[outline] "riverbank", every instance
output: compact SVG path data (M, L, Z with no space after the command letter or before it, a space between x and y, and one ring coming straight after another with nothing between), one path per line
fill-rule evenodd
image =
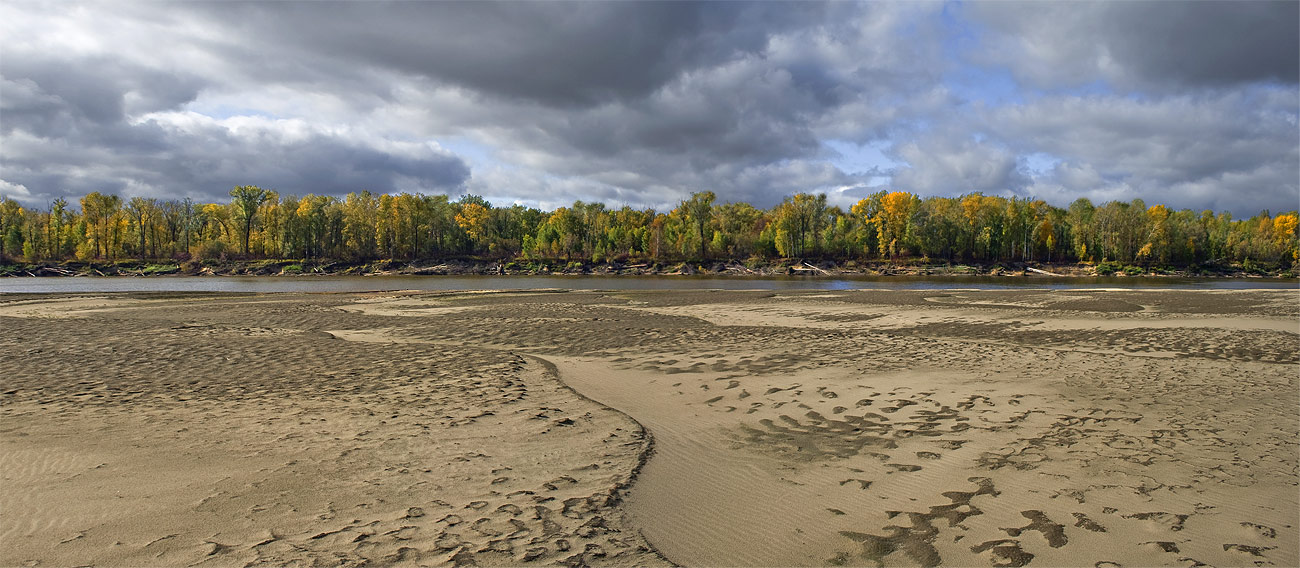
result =
M724 260L701 262L593 262L550 260L495 261L469 258L406 262L387 260L363 262L319 260L214 260L175 262L127 260L111 262L18 263L0 264L0 277L155 276L273 276L334 275L368 276L391 275L419 276L526 275L611 275L650 276L695 275L724 276L799 276L822 277L883 276L1071 277L1198 278L1297 278L1294 269L1246 264L1209 264L1179 267L1147 267L1114 263L1031 263L959 264L926 262L850 261L845 262L789 260L767 262Z

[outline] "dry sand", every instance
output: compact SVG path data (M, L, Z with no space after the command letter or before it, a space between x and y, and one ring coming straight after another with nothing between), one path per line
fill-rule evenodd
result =
M615 292L0 296L0 565L499 565L540 564L1095 566L1300 565L1300 295L1295 291L952 291Z

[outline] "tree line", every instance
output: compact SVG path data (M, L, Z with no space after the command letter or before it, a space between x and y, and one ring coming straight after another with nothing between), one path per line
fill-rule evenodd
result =
M431 259L462 256L496 259L536 259L577 261L689 261L798 258L802 259L976 262L1111 262L1163 266L1247 262L1285 268L1300 262L1296 211L1235 219L1227 212L1175 210L1137 200L1095 204L1082 197L1063 209L1038 200L969 194L958 197L922 197L906 192L877 191L846 210L828 204L825 194L799 193L766 210L744 202L718 204L714 192L696 192L667 212L578 201L550 212L518 205L496 207L474 194L453 200L446 195L351 193L342 198L323 195L287 196L255 186L234 187L228 203L202 203L91 193L79 200L80 210L64 199L55 199L46 209L24 208L11 198L0 199L0 259L31 262L76 260L174 260L243 258L368 260L387 259Z

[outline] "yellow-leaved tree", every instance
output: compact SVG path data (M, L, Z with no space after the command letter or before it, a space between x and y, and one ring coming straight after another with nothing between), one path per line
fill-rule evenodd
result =
M1274 236L1276 244L1283 252L1283 257L1290 257L1292 265L1300 264L1300 242L1298 242L1298 231L1300 231L1300 218L1295 211L1278 215L1273 220Z
M880 222L877 228L879 232L879 245L881 255L893 258L900 254L906 241L909 223L913 213L920 202L919 198L907 192L891 192L884 196L881 203Z
M455 220L458 226L466 232L475 243L482 243L487 235L489 216L488 209L477 203L467 203L461 207L460 212L455 215Z

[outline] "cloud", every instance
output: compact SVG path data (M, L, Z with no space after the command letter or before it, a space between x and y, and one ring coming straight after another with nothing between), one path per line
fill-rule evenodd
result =
M282 81L286 72L299 79L314 77L320 61L343 70L382 68L476 91L489 96L561 107L588 106L643 97L684 72L711 67L763 50L772 32L817 21L827 6L816 3L780 3L613 2L578 5L550 2L223 3L187 4L199 16L265 42L229 47L253 54L269 46L293 62L309 62L301 66L263 65Z
M724 200L749 200L759 203L779 203L781 195L821 188L832 177L842 181L846 175L825 163L823 139L828 136L864 142L877 139L898 128L897 119L936 105L935 72L931 65L939 54L923 42L914 48L892 41L902 28L918 27L915 19L935 9L927 5L829 5L837 14L833 20L797 29L770 30L763 50L739 53L710 67L684 68L656 88L633 97L606 101L578 108L553 108L544 104L492 98L462 87L441 87L433 81L395 93L396 109L428 108L430 112L409 114L405 119L420 122L427 132L469 137L494 150L496 159L558 177L579 177L609 185L615 194L642 193L638 201L649 203L672 202L695 190L712 189ZM818 171L806 179L780 175L788 184L739 182L742 172L789 171L792 167L805 172ZM901 97L898 90L922 92L917 97Z
M981 2L966 4L963 11L983 26L984 36L970 57L979 62L1006 66L1025 82L1043 88L1079 87L1100 79L1124 89L1170 92L1191 87L1223 87L1256 82L1300 83L1300 3L1288 0L1243 2L1210 0L1191 2Z
M253 183L291 193L343 193L360 189L484 194L497 203L521 202L551 207L578 199L663 207L699 190L714 190L721 200L771 205L798 191L830 191L843 202L883 186L934 196L970 192L1049 196L1056 201L1134 193L1180 206L1281 207L1294 193L1297 166L1294 3L1088 3L1084 4L728 2L506 3L385 2L343 3L0 3L0 32L6 39L4 68L0 70L0 178L27 188L30 202L93 190L223 200L232 185ZM882 148L887 155L862 162L886 168L851 175L835 165L855 162L827 148Z
M1022 103L987 106L977 102L934 122L912 135L900 136L888 154L902 165L894 169L890 186L924 195L955 195L977 191L987 194L1042 198L1061 206L1083 196L1098 202L1139 198L1180 208L1226 210L1242 216L1268 209L1275 211L1294 210L1300 203L1300 132L1297 128L1297 93L1271 85L1255 85L1231 90L1212 89L1189 94L1142 98L1113 95L1053 95L1036 97ZM1045 167L1030 168L1033 159L1047 163Z
M912 192L922 195L952 195L979 192L989 195L1017 195L1029 183L1017 154L1001 144L986 140L975 140L964 127L946 130L933 130L912 141L899 144L891 150L893 158L908 165L896 169L893 175L894 188Z
M1061 188L1065 193L1107 199L1118 198L1116 188L1123 188L1126 200L1135 197L1180 207L1221 209L1249 215L1261 209L1294 210L1300 200L1300 132L1296 127L1296 99L1273 89L1255 89L1200 96L1179 96L1147 101L1115 96L1055 96L1012 107L984 109L975 127L1015 148L1020 154L1041 153L1068 158L1037 181Z
M146 114L132 122L109 125L91 136L96 143L68 149L61 141L20 131L7 136L3 151L5 180L38 189L27 198L37 203L61 196L75 196L95 191L166 198L190 197L200 201L225 201L232 186L250 184L299 195L310 193L339 195L363 189L378 191L459 192L470 176L469 168L460 158L429 144L389 141L356 131L326 129L302 121L244 117L219 120L193 113L170 112Z
M6 198L24 201L29 201L31 196L30 190L22 184L16 184L0 178L0 198Z
M57 58L42 54L6 58L3 81L0 86L4 94L0 107L4 117L0 132L7 134L19 129L43 137L68 137L80 134L82 130L122 123L130 115L176 108L196 99L202 80L191 75L173 74L118 60L103 57Z
M186 110L211 90L229 91L236 87L218 75L229 64L202 67L209 54L186 47L151 54L139 51L141 33L165 44L191 28L170 17L148 18L136 13L137 5L125 5L123 14L99 12L104 6L76 7L51 18L48 35L68 37L52 47L47 36L20 27L25 14L13 12L36 5L9 5L3 9L15 18L4 25L15 40L7 48L0 84L0 154L5 182L25 189L25 193L5 189L31 205L41 206L56 196L75 198L92 191L171 198L190 197L205 201L224 201L234 185L256 184L292 193L344 193L365 188L381 191L457 191L471 175L465 162L435 145L351 127L299 119L276 119L260 114L238 113L223 119ZM115 35L116 26L81 28L99 17L122 25L127 34ZM244 103L257 103L253 91L245 91ZM87 33L85 38L71 33L75 28ZM298 94L279 91L291 100Z
M162 187L161 177L179 176L174 185L224 187L232 176L219 167L194 171L167 163L194 147L196 164L245 164L245 183L282 183L303 191L341 191L345 182L375 188L401 185L386 178L411 178L394 159L389 172L367 167L374 159L326 178L312 172L337 170L340 160L361 159L367 154L326 136L313 152L266 134L246 144L214 127L185 132L140 117L201 113L219 121L242 115L304 121L323 133L348 127L391 139L416 140L463 137L489 148L502 165L545 179L583 178L581 195L660 203L706 187L733 188L729 199L749 199L748 188L773 185L720 179L721 172L804 170L819 184L829 166L817 164L823 132L867 141L885 130L906 99L892 93L904 83L920 86L932 78L926 44L891 45L890 36L934 7L928 6L797 3L615 3L584 6L542 3L178 4L156 14L130 3L120 13L92 4L53 18L52 27L86 33L72 51L14 25L19 65L5 68L5 100L15 103L4 133L27 159L16 166L27 179L79 188ZM79 175L56 174L72 156L98 160L108 168L78 169ZM39 165L36 152L71 145L69 154ZM143 37L178 48L154 55L140 47ZM451 187L455 178L424 173L438 187ZM789 193L809 187L789 184L779 191ZM353 172L368 172L377 178L362 180Z

